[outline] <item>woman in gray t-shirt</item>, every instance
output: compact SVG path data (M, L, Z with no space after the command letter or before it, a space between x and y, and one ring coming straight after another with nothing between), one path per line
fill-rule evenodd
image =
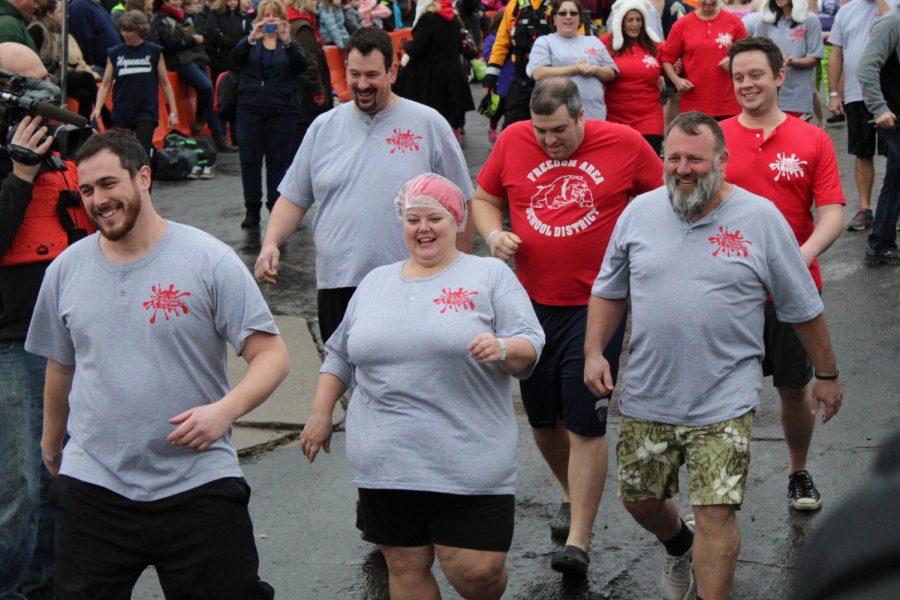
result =
M460 188L437 174L425 174L405 183L395 201L410 259L377 268L362 280L351 301L342 324L328 340L313 409L301 436L301 449L311 463L321 449L329 450L334 405L347 388L354 388L346 420L348 460L359 493L363 538L380 545L388 565L392 595L430 597L439 595L430 569L436 554L446 575L462 597L500 597L506 586L505 561L513 533L517 425L511 402L511 376L527 378L543 347L544 337L528 297L508 266L495 259L466 255L456 249L456 234L465 228L466 205ZM462 574L483 573L475 580Z

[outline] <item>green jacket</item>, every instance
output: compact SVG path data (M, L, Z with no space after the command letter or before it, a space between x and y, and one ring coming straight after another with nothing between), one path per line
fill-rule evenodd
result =
M27 32L22 14L7 0L0 0L0 42L17 42L26 45L37 53L38 49L31 37Z

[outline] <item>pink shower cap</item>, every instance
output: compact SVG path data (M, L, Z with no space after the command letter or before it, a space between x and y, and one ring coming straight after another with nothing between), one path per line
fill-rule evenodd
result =
M457 230L461 232L465 229L467 214L466 202L459 187L449 180L442 176L434 173L427 173L409 180L402 185L394 201L397 216L402 219L404 212L408 209L414 207L439 208L445 210L453 218L457 225Z

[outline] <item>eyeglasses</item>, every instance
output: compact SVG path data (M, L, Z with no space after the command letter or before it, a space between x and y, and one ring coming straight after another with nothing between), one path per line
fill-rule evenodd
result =
M574 17L579 16L579 12L574 10L570 11L559 11L555 14L558 16L567 17Z

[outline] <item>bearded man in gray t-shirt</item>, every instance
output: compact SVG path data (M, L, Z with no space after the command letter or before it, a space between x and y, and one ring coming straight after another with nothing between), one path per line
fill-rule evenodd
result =
M230 435L231 423L263 402L283 380L289 370L289 354L255 282L233 250L202 231L162 219L154 210L150 195L151 175L148 156L132 136L114 132L90 137L78 154L78 178L84 206L99 232L69 247L47 268L25 345L27 351L48 358L44 399L44 428L41 446L45 466L56 478L52 487L59 506L56 515L56 595L60 598L126 598L145 567L154 564L166 597L249 600L274 598L274 590L258 577L258 558L247 506L250 491L242 476ZM238 385L228 388L226 342L250 365Z
M749 464L749 441L762 378L764 305L771 293L779 320L792 324L814 365L816 381L811 392L816 402L824 405L823 421L828 421L840 408L843 391L823 314L823 306L790 227L773 204L723 180L728 155L722 130L712 117L690 111L672 120L665 144L665 186L635 199L619 218L591 295L585 346L585 383L598 395L609 393L613 386L611 372L602 352L624 313L626 301L631 297L632 319L630 354L620 401L622 417L617 452L619 492L625 506L640 525L657 536L667 551L659 589L663 600L689 598L696 579L697 597L709 600L729 597L741 539L736 513L742 502ZM680 464L687 464L693 515L680 519L673 497L677 493Z

